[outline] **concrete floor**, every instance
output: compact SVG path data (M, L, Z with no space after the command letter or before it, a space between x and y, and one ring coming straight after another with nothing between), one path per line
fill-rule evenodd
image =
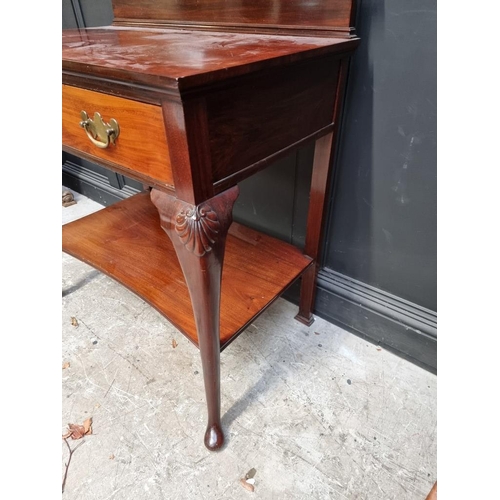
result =
M151 307L122 286L78 260L63 253L62 362L71 364L62 370L62 434L70 423L80 424L90 416L93 420L93 431L71 457L63 499L151 499L317 499L424 500L436 478L436 376L319 318L308 328L294 320L295 306L281 298L222 353L222 411L227 443L222 451L213 454L204 448L205 408L200 358L197 349ZM76 193L77 205L63 209L63 224L103 207ZM251 467L256 469L254 493L247 492L238 481ZM70 453L62 441L62 474ZM82 441L68 441L72 448Z

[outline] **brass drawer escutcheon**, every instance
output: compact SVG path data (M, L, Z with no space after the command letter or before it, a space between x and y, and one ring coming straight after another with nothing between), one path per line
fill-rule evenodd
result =
M81 115L82 120L79 125L86 131L87 135L93 144L98 147L104 149L108 147L110 143L115 144L115 140L119 137L120 130L118 122L114 119L110 120L109 124L105 123L99 113L95 111L93 119L89 118L86 111L82 110Z

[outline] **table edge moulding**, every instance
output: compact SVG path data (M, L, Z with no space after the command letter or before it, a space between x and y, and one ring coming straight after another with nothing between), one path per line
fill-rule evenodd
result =
M147 190L62 227L63 251L108 274L153 306L200 349L208 413L204 444L211 450L220 449L224 441L220 411L220 352L298 278L302 278L298 320L307 325L312 324L318 263L349 60L359 42L354 30L355 8L354 0L323 0L313 3L301 0L256 0L251 3L232 0L146 0L138 3L131 0L113 0L114 21L110 26L63 31L62 70L62 150L142 182ZM315 145L304 251L232 221L232 209L239 193L238 183L275 162L279 158L312 141Z

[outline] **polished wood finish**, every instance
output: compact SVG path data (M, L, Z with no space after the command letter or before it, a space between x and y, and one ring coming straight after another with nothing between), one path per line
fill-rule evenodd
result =
M356 46L359 40L344 40L307 37L298 37L149 29L108 28L66 31L63 38L63 81L88 87L139 101L158 102L162 106L174 184L177 196L187 202L197 204L243 180L303 143L328 133L334 127L333 112L336 89L339 83L339 64ZM130 172L130 176L163 190L167 187L164 181L152 175L142 179L136 175L145 172L139 167ZM109 167L123 174L123 165L107 163ZM116 56L122 53L127 57Z
M210 146L213 168L213 181L217 182L253 164L315 132L333 124L335 93L338 78L339 60L331 56L323 59L321 65L316 61L307 61L303 64L282 69L275 68L267 73L264 80L259 74L247 79L244 83L212 93L207 98L207 111L210 134Z
M314 301L316 288L315 283L319 265L318 264L320 245L320 238L324 223L325 196L326 192L324 187L328 180L330 157L333 133L329 134L316 141L311 188L311 192L305 248L304 252L314 258L314 264L302 277L299 311L295 318L310 327L314 320L312 312Z
M205 444L210 450L221 448L224 437L220 422L220 351L292 283L303 275L299 319L309 325L313 318L314 293L334 148L338 134L347 62L359 42L353 31L354 0L287 0L242 2L238 0L114 0L114 26L81 30L68 30L63 33L63 148L152 186L151 196L145 192L63 227L63 250L112 276L150 303L201 349L208 414ZM231 222L231 211L237 192L236 184L307 142L316 141L305 251ZM116 118L122 128L115 148L95 152L78 122L81 109L91 114L98 110L105 119Z
M64 226L62 232L63 250L114 278L154 307L198 347L199 342L188 289L172 244L160 226L160 217L147 192L143 192ZM293 246L233 222L228 234L222 277L220 328L220 343L222 351L241 332L311 265L312 259Z
M169 91L176 95L176 91L225 82L229 79L276 67L282 67L293 63L330 54L340 55L353 51L359 43L358 39L346 40L334 38L212 32L189 30L115 27L80 30L65 30L63 34L62 57L63 75L77 73L81 76L89 75L135 84L139 93L144 85L163 93Z
M425 500L437 500L437 480L434 484Z
M333 120L334 126L331 133L316 141L310 192L310 200L308 213L306 239L304 252L313 258L316 263L302 276L299 309L296 319L309 326L314 322L313 312L316 289L316 282L321 256L321 244L323 237L326 216L327 198L331 193L332 178L334 173L333 168L333 160L335 156L338 136L340 129L340 119L342 111L348 62L345 58L340 61L339 81L336 87L335 107Z
M167 186L173 186L173 178L161 107L121 98L88 90L62 85L62 133L63 149L76 154L82 153L89 159L93 161L105 160L111 164L115 164L124 169L129 169L152 178ZM92 144L83 128L79 125L81 120L80 113L83 109L92 117L95 112L99 112L105 121L113 118L118 121L120 128L120 133L115 145L110 145L107 149L102 149Z
M204 98L195 97L181 103L173 100L164 100L163 107L165 122L169 124L167 128L168 140L171 145L171 152L174 168L174 177L177 197L191 204L197 204L214 196L214 189L212 181L212 162L209 149L208 129L206 113L206 103Z
M152 190L151 199L160 214L161 226L170 238L182 269L189 291L198 337L198 342L201 353L208 413L208 422L204 440L207 448L211 450L219 449L224 441L220 418L220 306L222 271L227 233L232 221L232 210L240 189L236 186L197 206L180 201L175 197L157 190Z
M308 2L301 0L255 0L243 2L239 0L143 0L139 3L135 0L113 0L113 7L115 15L115 23L155 24L196 25L206 28L210 27L242 30L246 28L275 30L306 30L325 31L330 34L347 35L353 32L355 9L355 4L350 0L335 0Z

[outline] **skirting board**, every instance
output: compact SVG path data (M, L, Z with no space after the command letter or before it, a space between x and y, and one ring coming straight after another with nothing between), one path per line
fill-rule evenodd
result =
M433 373L437 373L437 317L436 313L371 286L350 278L324 267L318 274L315 313L320 317L385 348Z
M67 187L103 205L108 206L116 202L124 199L139 192L137 189L126 185L121 188L111 185L107 177L68 160L63 163L62 170L62 184Z

